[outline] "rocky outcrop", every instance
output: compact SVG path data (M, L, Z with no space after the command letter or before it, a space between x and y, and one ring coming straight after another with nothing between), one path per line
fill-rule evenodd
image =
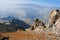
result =
M52 27L53 25L54 24L55 24L58 19L60 15L60 10L56 9L57 10L52 10L50 14L48 23L48 27Z
M35 20L32 25L30 29L36 31L34 32L39 32L43 31L47 32L51 32L55 34L59 34L60 36L60 10L56 9L57 10L52 10L51 14L50 14L48 23L45 27L45 24L39 19L35 19Z
M60 35L60 17L59 17L56 22L53 26L53 32L59 35Z
M44 28L46 28L45 24L39 19L35 19L35 20L30 28L30 30L37 32L42 32L40 31L44 30Z
M32 30L33 30L37 27L41 27L41 26L45 28L46 28L46 27L43 22L39 19L35 19L35 20L32 25Z
M57 10L53 10L50 15L48 24L47 28L48 26L52 32L56 34L59 34L60 36L60 10L56 9Z

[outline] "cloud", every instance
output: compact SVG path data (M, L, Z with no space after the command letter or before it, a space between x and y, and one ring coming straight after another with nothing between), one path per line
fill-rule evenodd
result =
M46 13L50 14L48 13L51 9L52 8L47 8L49 9L45 8L43 9L38 11L38 14L41 14L39 13L44 14L48 14Z
M1 16L0 18L7 18L9 16L4 15L6 16Z
M16 15L20 18L22 18L26 16L26 11L22 9L20 9L20 10L16 12Z
M23 9L17 9L19 10L15 10L15 11L8 14L8 17L10 15L13 17L23 20L26 18L26 11ZM11 15L11 14L12 14L13 15Z
M1 13L3 14L1 14L0 13L0 16L1 18L1 15L4 16L4 15L7 16L11 15L11 16L19 19L24 20L28 19L28 22L36 18L42 18L40 19L44 18L45 19L48 14L49 16L50 10L53 8L49 7L43 6L36 4L17 4L19 5L13 4L15 5L10 5L10 8L9 6L7 7L3 7L0 9L1 11L0 12ZM1 10L3 8L5 10Z

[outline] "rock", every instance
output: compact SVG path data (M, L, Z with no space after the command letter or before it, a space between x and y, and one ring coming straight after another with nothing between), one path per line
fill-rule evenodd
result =
M41 25L40 27L36 27L33 31L37 33L40 33L44 31L44 29Z
M48 24L47 28L48 26L51 31L52 32L55 34L56 34L60 35L60 10L56 9L57 10L52 10L52 11L49 18Z
M35 32L41 33L44 29L45 28L46 28L45 24L39 19L35 19L35 22L34 20L33 24L30 29L34 31Z
M2 34L0 34L0 40L9 40L9 37L5 36Z
M59 18L56 22L53 27L54 27L53 30L56 34L60 35L60 16Z
M60 14L60 10L56 9L57 10L52 10L52 11L49 17L48 26L46 27L52 27L53 25L53 23L54 25L56 21L60 15L58 14Z

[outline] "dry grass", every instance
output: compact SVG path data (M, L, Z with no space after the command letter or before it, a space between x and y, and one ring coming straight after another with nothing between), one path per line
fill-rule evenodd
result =
M58 40L59 37L51 33L48 33L48 34L44 32L38 34L32 31L23 31L21 30L17 32L12 32L4 33L0 33L0 38L3 36L9 36L9 40Z

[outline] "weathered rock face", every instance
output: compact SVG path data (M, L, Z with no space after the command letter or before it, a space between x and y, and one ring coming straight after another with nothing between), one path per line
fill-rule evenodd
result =
M35 20L32 25L31 28L31 30L34 30L35 32L39 32L43 30L45 29L43 28L46 28L45 24L39 19L35 19Z
M52 29L51 31L54 33L59 34L60 36L60 10L56 9L57 10L54 10L51 12L48 24L48 27Z
M56 9L57 10L52 10L51 14L50 15L48 23L48 27L52 27L54 25L52 24L56 24L55 23L59 17L60 15L60 10Z
M45 24L39 19L35 19L35 20L32 25L30 30L34 30L33 31L38 33L45 32L50 32L54 34L59 34L60 36L60 10L56 9L57 10L52 10L52 11L49 18L48 25L46 27Z
M53 26L53 32L59 35L60 35L60 17L59 17L55 24Z

